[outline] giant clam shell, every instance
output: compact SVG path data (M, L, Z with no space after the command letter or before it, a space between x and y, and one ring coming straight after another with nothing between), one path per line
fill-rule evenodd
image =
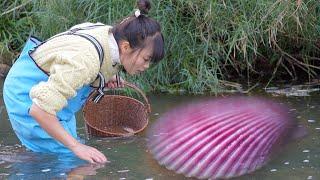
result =
M228 97L230 98L213 99L186 105L168 112L159 118L157 122L153 124L148 134L150 140L148 146L155 159L162 165L171 170L189 177L216 179L214 178L228 178L238 176L252 172L266 164L270 157L273 151L279 147L288 133L289 127L293 124L288 114L288 110L283 106L265 99L249 97Z

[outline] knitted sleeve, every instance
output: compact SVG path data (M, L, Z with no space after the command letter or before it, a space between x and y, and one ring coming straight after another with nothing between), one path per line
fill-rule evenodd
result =
M50 68L50 75L47 82L41 82L33 87L30 92L30 96L33 102L33 103L37 104L40 108L49 113L55 115L60 110L67 105L67 99L71 98L76 96L76 91L82 87L92 82L96 77L99 71L100 66L99 65L98 55L95 49L91 48L80 53L70 52L66 52L56 55L53 63Z

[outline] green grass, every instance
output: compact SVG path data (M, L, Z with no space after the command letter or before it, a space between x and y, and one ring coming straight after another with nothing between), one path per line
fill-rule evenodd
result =
M304 0L298 5L297 1L267 0L224 0L220 1L212 0L162 0L154 1L150 16L161 22L166 42L166 58L156 66L152 68L141 77L127 77L147 90L154 91L178 92L185 91L192 93L218 93L226 89L238 89L242 87L235 82L240 82L251 85L260 82L267 86L283 79L293 83L298 80L309 81L319 76L320 52L320 4L318 0ZM135 0L53 0L21 1L6 0L1 3L1 9L7 12L21 4L25 5L0 17L0 24L2 49L7 49L11 52L18 52L29 34L32 33L44 39L64 30L75 24L87 21L96 22L101 22L112 25L133 12Z

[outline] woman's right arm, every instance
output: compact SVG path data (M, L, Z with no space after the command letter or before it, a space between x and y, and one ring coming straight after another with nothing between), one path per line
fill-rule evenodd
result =
M34 104L30 108L30 114L48 134L63 144L71 150L80 158L92 162L105 162L106 160L105 156L100 152L94 148L81 144L63 128L55 114L68 105L67 103L68 99L75 97L77 94L77 90L81 89L82 87L91 83L96 77L100 69L99 56L95 48L90 41L78 36L71 36L66 39L63 35L48 41L37 48L32 55L40 67L44 68L44 70L48 72L49 76L47 81L42 81L32 87L29 94Z
M107 160L105 156L95 148L88 146L85 145L80 143L67 132L61 125L56 116L53 115L48 113L35 104L32 104L32 105L30 109L30 114L40 125L49 135L63 144L67 147L77 156L81 159L85 160L91 163L105 163Z

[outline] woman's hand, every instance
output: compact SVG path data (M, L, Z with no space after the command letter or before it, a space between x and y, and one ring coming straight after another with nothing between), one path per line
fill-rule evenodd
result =
M91 163L103 163L107 162L107 159L104 154L99 151L95 148L79 143L77 143L77 144L71 147L69 147L72 152L81 159L85 160Z
M30 114L40 125L47 133L60 142L70 149L73 153L81 159L86 160L91 163L105 163L107 160L105 156L95 148L81 144L64 129L58 120L56 116L48 113L35 104L32 104L29 112Z
M104 85L108 88L112 88L110 89L115 88L123 88L124 86L124 80L119 76L117 81L117 75L114 75L113 77L109 79L109 81Z

